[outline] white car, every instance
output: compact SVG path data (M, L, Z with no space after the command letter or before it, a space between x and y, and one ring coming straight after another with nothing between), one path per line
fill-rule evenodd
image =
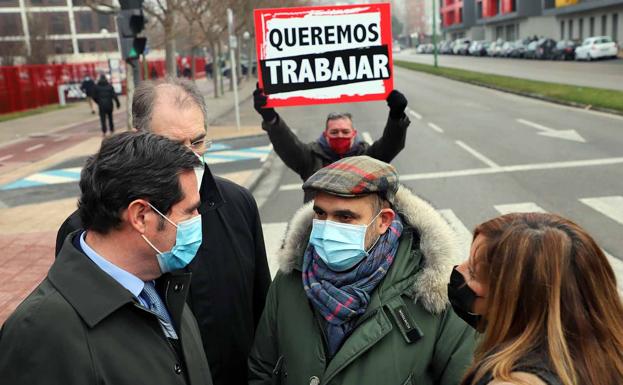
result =
M583 44L575 48L575 60L591 60L600 58L611 57L613 58L617 56L619 48L617 44L608 36L600 36L596 37L590 37L584 40Z

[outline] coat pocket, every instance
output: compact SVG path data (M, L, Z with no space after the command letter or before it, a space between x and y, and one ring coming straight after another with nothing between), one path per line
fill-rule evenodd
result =
M278 359L272 372L272 379L271 383L274 385L281 385L283 381L282 379L286 379L284 378L287 377L287 372L285 364L285 358L282 354Z

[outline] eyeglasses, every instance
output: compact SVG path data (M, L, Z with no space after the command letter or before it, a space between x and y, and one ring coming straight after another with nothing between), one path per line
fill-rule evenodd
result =
M205 153L211 146L213 142L210 140L206 139L208 138L204 138L191 143L188 146L192 151L196 153L201 154Z

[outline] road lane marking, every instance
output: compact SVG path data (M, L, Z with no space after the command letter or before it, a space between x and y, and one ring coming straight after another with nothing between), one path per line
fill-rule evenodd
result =
M7 160L15 156L13 154L9 154L9 155L4 156L0 158L0 162Z
M553 129L537 123L522 119L516 119L516 121L520 123L540 130L539 135L568 140L584 143L587 141L573 129L563 130L559 130Z
M494 207L499 213L503 215L511 213L523 213L536 212L543 213L547 212L544 209L532 202L527 202L523 203L506 204L498 205L494 205Z
M623 163L623 157L616 157L612 158L603 158L575 161L568 161L517 165L509 166L502 166L495 168L478 168L426 173L410 174L404 174L400 176L400 181L429 180L482 175L531 171L549 170L586 167L603 166ZM301 190L301 184L288 184L280 186L279 190L284 191Z
M444 133L444 130L435 124L430 122L429 121L428 126L434 130L439 133Z
M26 149L25 152L31 152L36 150L45 146L44 144L39 144L32 146Z
M62 136L57 138L52 141L54 142L60 142L66 140L68 137L68 135L64 135Z
M373 140L369 132L363 132L362 135L363 140L370 145L374 144L373 143Z
M422 119L422 115L409 108L407 110L409 114L413 116L417 119L420 120Z
M623 223L623 196L604 196L606 197L584 198L579 201L599 212L622 225Z
M470 251L472 240L472 234L471 232L456 215L451 209L443 209L438 211L442 216L448 223L454 232L459 246L459 252L458 260L453 262L458 264L467 259L468 259Z
M474 149L463 142L459 140L458 139L455 143L464 149L478 159L487 165L492 168L499 168L500 166L496 163L484 155Z

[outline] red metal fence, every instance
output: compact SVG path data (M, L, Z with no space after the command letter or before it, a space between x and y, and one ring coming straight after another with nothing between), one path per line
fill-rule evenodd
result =
M6 66L0 67L0 114L31 109L59 102L58 95L58 86L63 84L80 83L87 74L96 80L99 72L109 72L108 62L96 62L94 63L64 64ZM148 74L146 78L163 77L166 73L164 60L148 60ZM205 59L201 57L195 57L197 79L205 76ZM184 68L190 65L190 58L177 57L178 76L184 76ZM141 64L141 74L145 67Z

